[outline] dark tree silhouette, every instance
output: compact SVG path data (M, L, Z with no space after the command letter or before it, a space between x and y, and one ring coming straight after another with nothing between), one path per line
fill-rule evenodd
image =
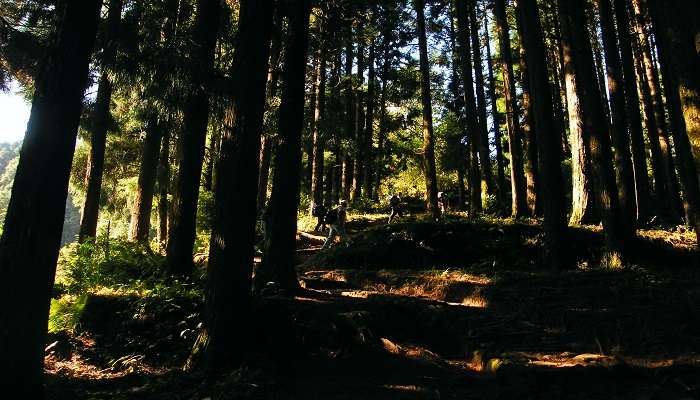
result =
M41 63L36 79L31 113L21 151L0 243L0 273L6 283L0 293L3 306L0 310L0 385L5 393L21 398L32 399L43 399L43 364L50 302L61 238L68 186L84 92L88 81L88 66L95 39L101 0L87 0L80 2L59 2L55 11L55 26L49 49Z

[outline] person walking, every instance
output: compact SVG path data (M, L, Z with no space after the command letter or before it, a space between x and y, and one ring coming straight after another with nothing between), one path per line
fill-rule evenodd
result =
M389 205L391 210L388 222L390 224L396 215L403 217L403 213L401 209L401 191L397 194L392 195L389 200Z
M441 191L437 195L441 216L445 217L447 210L447 197L445 192Z
M314 229L314 232L321 232L325 231L326 227L326 223L325 218L327 211L327 207L322 204L318 204L314 203L312 210L312 216L317 217L317 223Z
M330 225L328 236L321 250L328 249L336 236L339 236L342 241L347 239L347 234L345 230L347 201L343 199L339 203L339 207L329 210L326 215L325 222Z

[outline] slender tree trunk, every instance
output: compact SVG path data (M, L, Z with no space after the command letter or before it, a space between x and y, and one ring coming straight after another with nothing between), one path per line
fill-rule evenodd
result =
M344 73L345 85L345 133L346 139L352 141L354 137L354 124L355 120L354 105L355 105L353 85L352 70L354 55L354 46L352 38L352 26L348 24L347 31L347 43L345 49L345 69ZM349 149L344 149L342 160L342 194L343 198L348 199L352 190L353 174L353 159L350 158L350 154L356 155Z
M549 28L543 30L544 33L550 28L552 33L551 41L552 45L548 46L549 62L552 74L552 81L554 85L553 95L554 107L555 122L562 138L561 140L563 153L564 158L573 155L565 126L569 125L568 116L565 105L568 104L563 66L563 58L560 44L561 40L561 35L556 8L556 1L547 1L548 7L544 14Z
M122 8L122 0L110 0L107 21L107 38L102 57L102 68L95 105L94 116L94 126L91 133L90 150L88 161L88 166L86 178L86 196L82 211L79 235L79 241L83 242L87 237L96 237L98 219L107 134L110 116L110 108L112 89L112 84L109 78L108 71L113 62L116 51L116 46Z
M528 70L528 62L526 52L526 48L523 44L523 28L520 13L516 13L516 21L520 47L520 69L521 77L522 97L523 119L522 128L524 136L525 152L526 156L525 161L525 170L527 189L527 203L530 215L534 216L541 215L541 205L539 181L538 159L536 127L533 115Z
M279 8L275 13L272 28L270 57L266 90L267 103L266 106L266 119L273 115L273 100L277 95L280 72L280 68L282 44L282 20ZM258 214L266 207L271 158L274 146L273 132L263 132L261 139L260 168L259 175L257 205Z
M209 371L218 372L240 363L252 336L251 315L251 285L255 236L256 210L260 142L265 104L266 67L270 51L270 35L273 7L272 0L240 0L239 23L233 64L230 75L239 89L238 95L234 96L225 113L223 137L217 166L210 252L207 273L206 308L204 316L204 325L187 365L192 368L201 360Z
M649 220L651 212L651 204L649 178L647 166L647 157L644 143L641 120L640 101L636 85L635 70L632 46L629 29L629 21L626 0L613 0L618 31L618 36L621 59L625 100L625 114L628 118L628 125L632 155L632 164L634 173L635 191L635 198L637 206L637 222L643 224Z
M481 167L481 178L489 195L495 194L496 190L493 175L490 154L486 112L486 104L484 88L484 80L481 53L481 46L479 38L478 24L476 12L476 3L474 0L469 8L469 13L471 40L471 44L474 62L476 99L479 122L479 159Z
M597 0L601 23L601 27L607 74L607 87L610 93L610 109L612 120L612 137L615 150L615 167L620 205L627 223L631 225L635 222L637 208L634 187L634 173L630 148L630 138L627 131L628 121L625 106L625 94L623 88L623 78L620 57L617 44L617 36L613 18L611 0Z
M505 0L494 0L494 16L499 43L504 83L509 141L509 148L511 160L512 215L517 218L526 216L527 212L526 195L526 184L523 170L522 133L519 125L519 121L511 52L509 29L506 15Z
M590 155L591 167L597 206L600 212L604 228L606 244L613 258L617 258L623 253L630 236L620 210L612 163L612 158L608 126L606 122L600 94L595 81L595 70L586 21L585 10L586 4L585 0L558 0L562 33L562 41L567 77L567 84L573 83L572 90L568 90L570 103L576 100L571 97L578 97L578 113L570 114L570 118L583 121L585 144L586 149Z
M700 116L700 82L698 68L700 63L696 63L696 68L692 68L693 53L691 35L683 31L688 24L682 22L685 18L682 14L682 5L677 3L668 5L661 5L658 0L653 0L649 2L655 29L655 34L658 40L665 94L669 107L669 113L673 137L679 168L679 174L684 191L684 205L688 224L694 228L696 233L696 242L700 244L700 186L698 182L697 165L693 155L688 132L694 128L696 134L700 134L700 119L693 121L693 111L696 117ZM694 94L696 107L684 107L684 103L692 105Z
M364 132L365 134L364 124L365 120L364 115L364 94L362 90L364 83L365 60L364 53L365 49L363 36L359 27L357 34L358 37L357 56L357 71L356 82L358 86L354 98L355 102L354 109L354 136L355 156L353 165L351 201L361 198L361 184L363 167L365 163L364 144Z
M472 216L481 211L481 180L478 161L480 128L479 124L473 83L471 49L468 14L469 12L467 7L473 7L473 3L467 4L462 1L456 1L455 6L457 21L457 40L461 74L464 90L465 117L466 121L467 135L469 138L469 148L470 156L469 173L470 215Z
M439 214L437 199L437 183L435 159L435 140L433 130L433 125L432 104L430 88L429 65L424 12L425 4L425 0L414 0L414 7L417 13L417 25L419 41L421 84L422 112L423 118L423 148L424 166L426 189L426 196L428 211L433 218L437 218Z
M182 140L182 155L176 192L177 191L171 237L167 249L167 264L171 275L190 276L193 270L192 254L196 235L196 216L206 136L210 105L206 87L207 77L213 72L215 48L218 35L220 4L219 0L197 0L197 15L194 30L194 40L198 47L194 58L198 61L193 65L192 78L192 92L186 102L184 109L184 126Z
M496 152L497 174L497 201L501 208L505 206L505 197L507 193L507 187L505 175L505 162L503 154L500 126L500 120L497 108L497 100L495 87L496 83L493 71L493 63L491 54L490 39L488 36L488 18L485 18L485 30L486 34L487 65L489 84L488 88L491 105L491 110L493 122L494 140Z
M380 112L379 120L378 143L376 159L377 163L376 166L375 177L376 181L374 193L376 201L379 195L385 163L384 146L387 129L387 90L389 69L391 62L391 58L390 54L393 35L393 31L390 26L387 26L384 32L383 51L383 59L381 75Z
M261 139L261 148L259 160L260 166L258 185L258 191L257 204L258 214L264 208L266 207L269 182L270 170L274 139L264 134Z
M654 166L659 168L658 175L655 170L656 194L662 208L662 217L673 223L679 222L679 210L681 205L678 182L672 157L668 131L660 88L659 79L652 56L642 8L640 0L632 0L634 11L635 21L634 26L637 37L641 65L646 84L643 93L648 92L649 99L647 100L649 107L644 110L648 113L647 120L654 120L654 124L647 126L649 138L652 149L658 152L658 163ZM655 126L655 132L650 128Z
M372 187L372 167L376 165L376 161L374 155L373 143L374 129L376 86L375 53L375 44L373 41L370 46L368 65L368 87L366 103L367 105L364 140L364 144L365 162L363 172L363 189L366 197L369 199L373 198Z
M213 185L215 164L215 160L217 157L219 151L221 139L221 125L217 119L211 118L211 134L209 137L209 144L207 153L205 169L203 175L203 181L202 185L205 190L211 192L213 189ZM214 117L218 119L218 116Z
M84 93L88 78L88 67L96 33L101 0L88 0L80 2L59 2L55 11L55 29L36 78L31 113L22 147L0 242L0 275L5 283L0 293L0 359L0 386L5 394L24 399L40 399L44 398L43 365L50 302L61 238L70 173Z
M168 196L170 185L170 147L171 125L164 130L163 135L158 168L158 189L159 187L158 208L159 223L157 235L158 240L163 246L167 246L168 230L168 217L169 203Z
M564 196L563 177L561 167L562 154L561 135L557 123L552 120L553 108L551 91L548 76L545 47L538 13L536 0L518 0L518 11L522 25L522 45L525 49L525 55L528 66L527 74L528 78L528 85L531 91L532 118L538 131L539 136L537 142L539 157L539 167L542 187L547 189L540 192L543 205L545 240L545 252L544 257L545 263L555 270L567 265L565 258L567 252L565 203Z
M145 127L146 132L142 148L142 157L136 194L132 206L129 233L129 241L148 242L149 236L151 214L157 174L159 152L163 129L155 110L151 110L152 115L149 116Z
M293 291L299 288L295 265L297 214L299 204L300 182L299 172L302 159L300 148L303 125L303 116L306 64L309 30L310 0L302 0L291 12L289 24L290 31L286 47L284 70L284 81L278 126L285 127L280 132L280 142L275 155L275 167L273 179L273 188L270 201L270 208L266 224L263 263L258 273L271 280L279 283L282 289Z
M318 51L318 63L316 73L317 78L316 83L317 93L315 97L313 133L313 165L311 185L311 191L314 204L323 204L323 192L324 160L325 144L321 129L325 111L326 71L326 63L327 53L324 34L325 29L323 22L319 22L319 26L320 47Z

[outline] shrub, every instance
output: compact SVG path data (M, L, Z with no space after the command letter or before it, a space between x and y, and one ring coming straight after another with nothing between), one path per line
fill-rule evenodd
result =
M98 241L87 241L83 243L73 243L63 248L59 257L56 282L63 287L64 291L69 294L79 294L84 293L90 288L98 286L107 286L156 277L159 273L163 257L153 253L147 245L138 244L115 239L98 239Z

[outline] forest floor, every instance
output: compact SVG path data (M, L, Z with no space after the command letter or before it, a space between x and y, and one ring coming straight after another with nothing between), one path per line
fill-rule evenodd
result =
M540 268L542 229L533 223L496 219L471 221L455 216L438 223L407 218L388 226L384 216L357 216L349 223L351 241L319 253L319 238L307 234L299 237L298 268L304 290L292 298L270 290L256 299L251 358L245 367L214 380L181 370L196 335L202 304L201 297L171 294L141 296L138 292L108 288L91 292L82 311L77 330L50 334L46 363L49 399L534 399L700 399L700 272L691 234L678 230L643 230L629 258L619 267L600 267L602 237L598 227L573 228L568 239L573 269L556 273Z

